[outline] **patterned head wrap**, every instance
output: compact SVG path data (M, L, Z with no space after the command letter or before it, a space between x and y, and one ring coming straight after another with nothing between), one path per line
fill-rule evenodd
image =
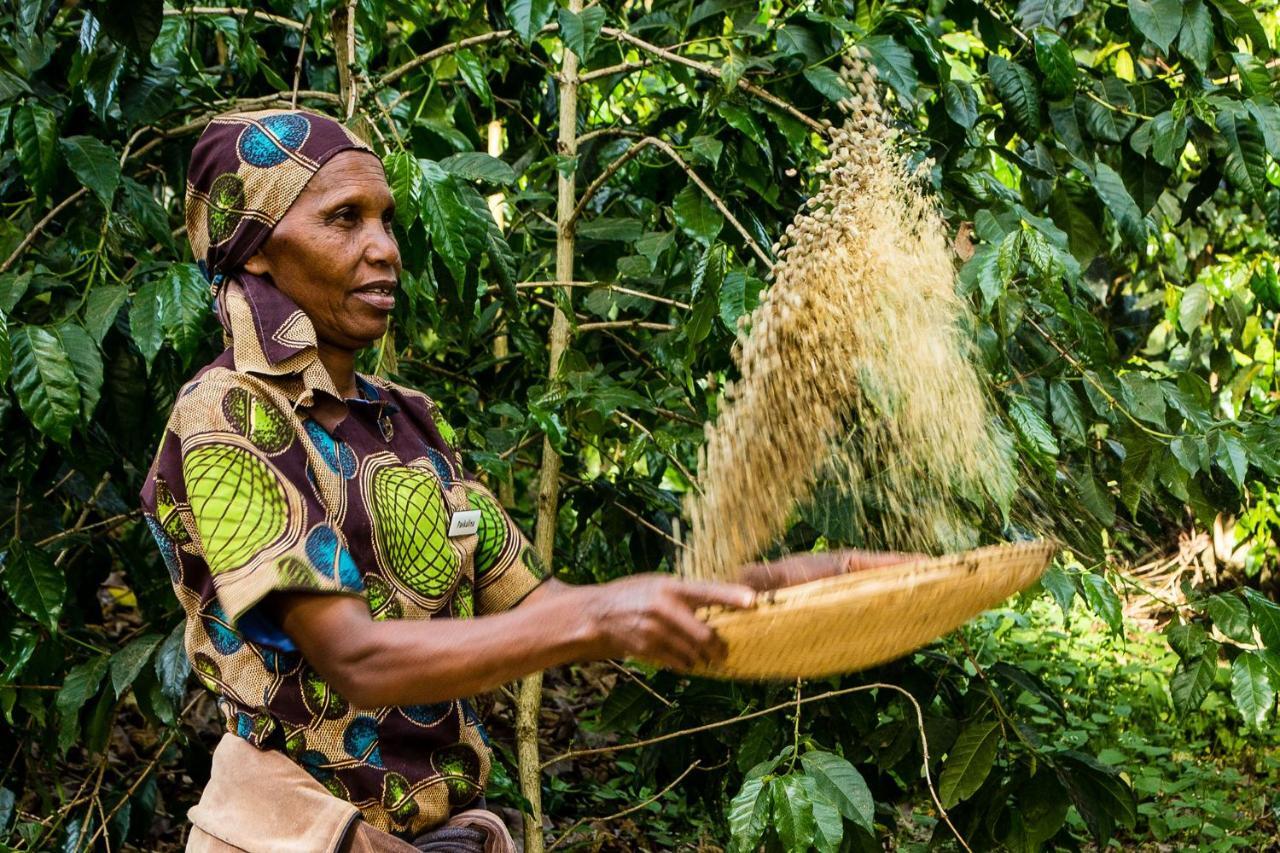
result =
M321 166L339 152L355 149L372 152L371 148L336 120L313 112L275 109L222 115L211 120L193 149L187 180L185 210L188 235L194 258L216 287L222 276L235 272L257 251Z

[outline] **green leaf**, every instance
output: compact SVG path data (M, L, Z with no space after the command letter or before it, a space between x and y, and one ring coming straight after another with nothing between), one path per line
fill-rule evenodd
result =
M989 774L995 758L999 736L999 726L995 720L970 723L959 736L951 749L939 780L939 795L944 808L950 808L971 796L979 789Z
M723 227L723 217L714 205L698 187L691 183L685 186L673 199L672 208L676 225L704 246L709 246Z
M153 652L164 638L157 634L147 634L136 638L110 658L111 683L116 697L121 697L141 672Z
M1186 335L1191 335L1199 329L1205 318L1211 304L1210 296L1204 285L1197 282L1184 289L1179 305L1179 324Z
M1249 39L1254 54L1263 59L1267 59L1272 53L1265 31L1257 18L1245 3L1240 0L1210 0L1221 13L1230 30Z
M57 119L52 111L37 103L28 103L17 110L13 116L13 134L18 162L24 179L39 201L45 200L53 183L56 166Z
M470 211L455 177L447 173L435 161L420 159L422 204L429 213L425 220L431 237L432 247L444 262L459 283L465 279L466 266L471 257L469 246L486 239L484 225Z
M86 298L83 318L85 328L95 343L100 344L114 323L121 307L128 300L128 289L122 285L110 284L102 284L95 287Z
M1041 414L1030 401L1021 397L1014 397L1010 405L1008 411L1019 434L1028 447L1040 455L1050 457L1059 455L1059 447L1050 427Z
M1248 603L1253 623L1267 648L1280 653L1280 606L1255 590L1243 586L1242 591Z
M803 75L813 88L829 100L833 102L848 98L852 94L836 72L826 66L814 66L804 69Z
M163 23L163 0L107 0L98 17L104 31L139 57L146 57L159 34Z
M719 301L719 317L729 331L736 333L739 318L753 311L759 302L760 294L766 286L765 282L738 270L734 270L724 275Z
M1040 99L1035 80L1031 73L1021 65L993 53L988 58L988 71L997 93L1020 133L1026 138L1033 139L1040 129Z
M1051 30L1039 29L1034 32L1034 46L1036 62L1044 76L1043 85L1044 94L1050 101L1067 97L1075 90L1076 70L1075 60L1067 43Z
M67 444L81 411L80 385L74 365L58 336L48 328L26 325L10 332L14 366L12 381L21 407L36 428L60 444Z
M1105 577L1101 573L1083 572L1079 576L1084 599L1090 610L1102 619L1114 636L1121 636L1123 632L1123 614L1121 600Z
M947 114L956 124L967 130L972 129L977 122L978 114L978 101L976 91L966 82L952 79L946 83L943 90L944 102Z
M1222 432L1219 437L1215 460L1221 468L1238 488L1243 490L1249 463L1247 450L1239 438L1229 432Z
M691 150L694 156L713 167L717 166L723 149L723 143L710 136L694 136L690 141Z
M48 628L50 632L56 633L66 593L66 578L48 553L37 547L16 542L1 556L0 563L3 567L0 583L19 610Z
M1200 625L1194 623L1172 622L1164 629L1164 634L1169 645L1182 660L1192 660L1202 656L1209 644L1207 633Z
M837 809L840 814L870 832L874 832L874 799L863 777L852 764L845 759L832 753L812 750L804 754L801 760L805 771L814 781L816 790Z
M565 44L585 63L598 38L605 19L605 12L602 6L593 5L576 14L567 9L561 8L558 13L559 17L560 35Z
M834 804L818 791L815 779L808 775L799 777L811 804L813 813L815 830L813 846L820 853L838 853L844 834L844 819Z
M159 646L154 661L155 672L162 692L175 707L181 704L191 667L185 648L185 635L186 621L178 622L170 633Z
M1073 480L1084 507L1103 525L1109 527L1114 524L1116 511L1114 498L1111 493L1094 475L1091 471L1085 471L1073 475Z
M58 141L67 163L82 185L95 193L106 210L111 210L113 196L120 183L121 175L119 158L115 151L97 138L89 136L72 136Z
M1098 100L1081 95L1084 105L1085 123L1089 133L1098 139L1107 142L1122 142L1134 126L1136 121L1134 114L1136 107L1133 97L1124 81L1116 77L1106 77L1101 84L1101 92Z
M762 777L749 777L730 803L728 814L728 823L731 837L739 851L754 851L764 832L769 815L771 799Z
M1086 441L1088 425L1077 392L1064 380L1056 379L1049 384L1049 402L1053 423L1057 426L1059 433L1070 446L1083 447Z
M1232 594L1215 594L1207 599L1204 604L1204 610L1220 631L1228 637L1238 642L1249 643L1253 642L1252 628L1249 609L1241 599Z
M75 740L79 728L78 715L83 706L96 694L108 667L108 656L98 655L73 667L68 673L55 699L55 705L61 717L58 741L59 748L65 752Z
M384 168L396 208L395 217L401 228L406 229L417 219L421 211L422 175L418 161L411 152L401 151L388 154L384 159Z
M87 331L76 322L67 320L52 329L70 359L78 381L81 404L81 417L87 425L98 402L103 381L103 365L101 355L97 345Z
M808 850L813 844L816 830L812 805L805 791L805 787L797 776L790 775L771 780L770 787L772 796L774 827L785 849L792 851Z
M508 0L505 10L515 32L526 45L530 44L541 29L550 19L555 9L554 0Z
M492 94L488 83L486 69L484 65L471 50L464 49L455 52L454 58L463 81L477 96L483 105L492 106Z
M1266 152L1264 138L1253 118L1246 113L1228 109L1224 109L1217 114L1216 125L1226 144L1227 153L1224 170L1229 180L1239 188L1257 200L1261 200L1269 187L1266 177Z
M461 152L439 160L440 167L452 175L467 180L480 180L506 186L514 184L517 177L512 167L500 159L481 152Z
M582 222L577 227L577 232L579 237L587 239L633 243L642 236L643 228L639 220L630 218L600 217Z
M4 312L0 310L0 386L7 382L11 374L13 363L13 357L8 328L8 319Z
M717 108L718 112L730 126L738 130L757 144L765 155L767 161L772 165L772 151L767 138L750 112L746 109L735 104L722 101Z
M1119 174L1106 164L1098 161L1095 168L1092 183L1096 193L1115 219L1121 233L1133 247L1145 250L1147 239L1147 229L1144 217L1129 192Z
M1066 751L1055 756L1059 767L1059 775L1066 786L1072 801L1092 834L1105 846L1117 822L1126 827L1135 827L1138 815L1136 799L1132 790L1116 771L1102 764L1090 756L1075 751Z
M871 63L876 69L881 79L887 82L903 105L909 109L915 108L916 100L916 90L918 86L918 78L911 52L890 35L874 35L862 39L858 44L867 51Z
M1207 68L1211 55L1214 37L1212 16L1203 0L1186 0L1183 10L1183 22L1178 38L1178 51L1202 72Z
M1055 565L1051 565L1040 578L1041 587L1048 591L1058 605L1063 615L1064 623L1068 620L1071 608L1076 592L1076 587L1072 580L1062 569Z
M1257 729L1261 728L1275 703L1275 692L1269 677L1268 668L1259 656L1246 650L1238 655L1232 663L1232 699L1247 723Z
M1170 692L1175 711L1180 714L1188 714L1198 710L1213 684L1218 666L1217 646L1215 644L1211 650L1191 661L1183 661L1179 663L1170 682Z
M1180 0L1127 0L1131 19L1136 28L1164 53L1168 53L1169 46L1177 35L1182 25L1183 8Z

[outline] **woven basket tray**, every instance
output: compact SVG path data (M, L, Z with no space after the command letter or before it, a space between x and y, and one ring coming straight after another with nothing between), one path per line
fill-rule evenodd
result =
M993 546L834 577L777 590L751 610L704 609L700 614L728 645L728 657L716 667L699 670L697 674L734 679L789 679L847 673L888 662L925 645L1032 584L1046 568L1056 546L1043 540Z

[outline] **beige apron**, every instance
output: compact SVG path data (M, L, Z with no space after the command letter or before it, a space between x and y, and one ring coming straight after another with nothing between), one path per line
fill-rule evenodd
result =
M198 804L187 812L192 825L186 849L190 853L418 853L417 848L360 820L359 811L353 805L331 794L296 763L278 751L257 749L242 738L226 732L213 753L211 776ZM507 829L493 813L478 809L463 812L450 819L449 824L477 826L489 834L485 853L515 853L516 847Z

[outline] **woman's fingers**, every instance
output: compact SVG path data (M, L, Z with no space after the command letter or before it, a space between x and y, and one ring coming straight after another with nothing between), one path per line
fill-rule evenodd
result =
M845 572L853 572L882 567L926 558L927 555L918 553L884 552L865 551L850 549L839 553L843 556Z
M676 582L674 589L675 594L691 608L716 605L739 609L751 607L755 600L755 590L746 584L739 583L735 584L699 581Z

